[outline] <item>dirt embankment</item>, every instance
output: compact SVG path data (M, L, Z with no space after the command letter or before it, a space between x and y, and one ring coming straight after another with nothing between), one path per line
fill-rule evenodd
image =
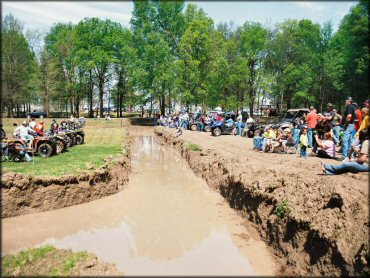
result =
M128 135L122 144L122 154L114 158L111 156L106 158L103 166L95 170L88 173L82 173L77 175L65 176L54 178L32 177L10 172L6 172L2 174L2 218L11 217L31 213L56 209L88 202L106 196L116 193L123 189L124 185L127 183L131 167L130 156L130 140Z
M251 150L252 144L248 139L229 136L213 137L206 133L186 131L178 138L171 137L175 131L171 129L156 128L155 133L162 138L165 144L170 145L178 149L194 171L205 179L209 186L219 191L228 200L229 204L254 224L261 236L280 259L281 266L280 273L287 275L369 275L369 227L367 182L367 174L348 174L334 177L320 175L319 159L315 158L304 160L295 155L263 154ZM194 148L195 143L200 148Z

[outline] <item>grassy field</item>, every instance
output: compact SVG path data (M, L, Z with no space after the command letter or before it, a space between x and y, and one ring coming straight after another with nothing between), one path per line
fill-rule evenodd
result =
M59 155L54 155L48 158L34 157L34 162L4 162L2 166L5 171L9 171L36 176L51 177L55 177L70 174L75 174L82 171L88 171L92 164L96 168L103 165L105 157L112 155L115 156L122 152L121 144L127 135L122 128L120 119L114 119L110 121L103 120L87 119L84 129L85 135L85 144L74 146ZM3 126L8 137L11 137L14 128L13 123L19 124L25 119L3 119ZM49 128L51 124L51 119L44 119L45 128ZM40 121L37 118L36 122Z
M56 250L53 246L47 245L42 247L24 250L15 255L7 255L2 258L2 276L25 276L23 275L32 276L62 276L69 275L77 263L87 261L92 256L85 252L79 252L75 253L65 250Z

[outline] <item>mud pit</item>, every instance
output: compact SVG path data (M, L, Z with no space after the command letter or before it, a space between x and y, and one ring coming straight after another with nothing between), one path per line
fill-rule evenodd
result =
M210 190L205 181L195 175L177 151L162 145L146 129L131 127L130 134L135 134L132 145L132 173L126 189L114 195L83 204L56 210L3 219L3 253L12 253L22 248L46 244L51 244L59 248L70 248L74 251L84 250L96 254L99 259L116 264L118 270L128 275L273 275L276 269L274 259L258 236L255 230L246 224L246 220L237 214L217 192Z
M185 131L179 138L172 138L175 130L166 128L157 128L156 132L162 139L165 145L171 145L178 149L194 171L205 179L209 186L217 190L228 200L229 204L255 225L261 236L273 249L275 254L279 257L280 273L290 275L365 275L369 273L369 251L368 178L367 173L349 174L338 176L320 176L320 158L301 159L295 155L260 153L252 150L253 144L251 139L228 136L212 137L210 133ZM195 144L201 150L193 151L188 144ZM276 209L283 211L283 217L278 217Z

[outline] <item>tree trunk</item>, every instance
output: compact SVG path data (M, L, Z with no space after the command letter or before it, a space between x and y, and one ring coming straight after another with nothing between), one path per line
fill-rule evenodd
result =
M103 102L104 86L104 78L105 77L101 76L99 78L99 103L100 101L99 111L100 117L103 117Z
M20 118L20 111L19 104L16 104L16 109L17 117Z
M161 101L161 114L164 115L165 113L165 96L162 92Z
M89 88L88 92L89 98L89 117L92 118L93 116L93 88L94 84L93 86L92 76L92 72L90 69L89 74Z

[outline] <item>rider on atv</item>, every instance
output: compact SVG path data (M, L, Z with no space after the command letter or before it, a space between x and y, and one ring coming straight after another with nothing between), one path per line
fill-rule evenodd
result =
M35 125L34 130L36 131L37 135L42 136L44 136L44 123L45 122L41 121L39 123Z
M22 140L29 141L28 144L29 149L32 149L33 144L34 136L30 134L35 134L35 131L31 128L28 126L26 121L23 121L21 125L16 128L13 133L13 137L15 137L19 136L21 139Z
M57 133L58 133L59 125L60 124L58 124L56 119L53 119L53 122L52 122L50 130L52 134Z

